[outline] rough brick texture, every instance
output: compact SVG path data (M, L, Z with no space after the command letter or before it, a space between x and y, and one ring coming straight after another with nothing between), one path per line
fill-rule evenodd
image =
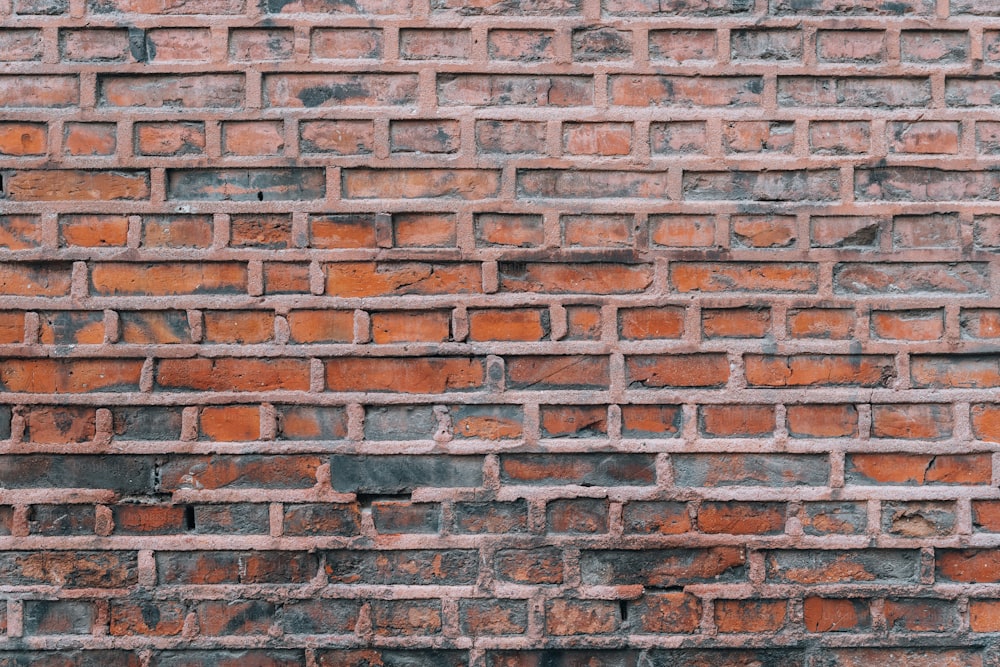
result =
M1000 658L1000 474L1000 3L985 0L0 0L0 665L55 667L865 667L998 667Z

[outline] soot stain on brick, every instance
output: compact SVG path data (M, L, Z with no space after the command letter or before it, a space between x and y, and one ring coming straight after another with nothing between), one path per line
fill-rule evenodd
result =
M366 95L369 91L365 86L357 82L342 84L335 84L327 86L315 86L303 89L297 96L306 107L317 107L331 101L338 102Z

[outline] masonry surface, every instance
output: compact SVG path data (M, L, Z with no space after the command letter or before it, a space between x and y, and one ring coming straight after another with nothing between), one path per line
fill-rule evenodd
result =
M989 0L0 0L0 665L48 667L819 667L986 667L1000 663L1000 117L1000 2Z

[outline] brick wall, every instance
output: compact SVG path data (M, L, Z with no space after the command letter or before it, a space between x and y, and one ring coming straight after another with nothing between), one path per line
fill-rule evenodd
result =
M55 667L717 667L985 666L1000 663L1000 403L1000 117L1000 3L981 0L0 0L0 665Z

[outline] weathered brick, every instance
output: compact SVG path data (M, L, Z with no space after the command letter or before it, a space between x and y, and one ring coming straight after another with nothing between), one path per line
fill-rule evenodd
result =
M722 487L727 486L824 486L829 480L829 462L825 456L815 455L705 454L676 454L672 458L676 483L680 486Z

